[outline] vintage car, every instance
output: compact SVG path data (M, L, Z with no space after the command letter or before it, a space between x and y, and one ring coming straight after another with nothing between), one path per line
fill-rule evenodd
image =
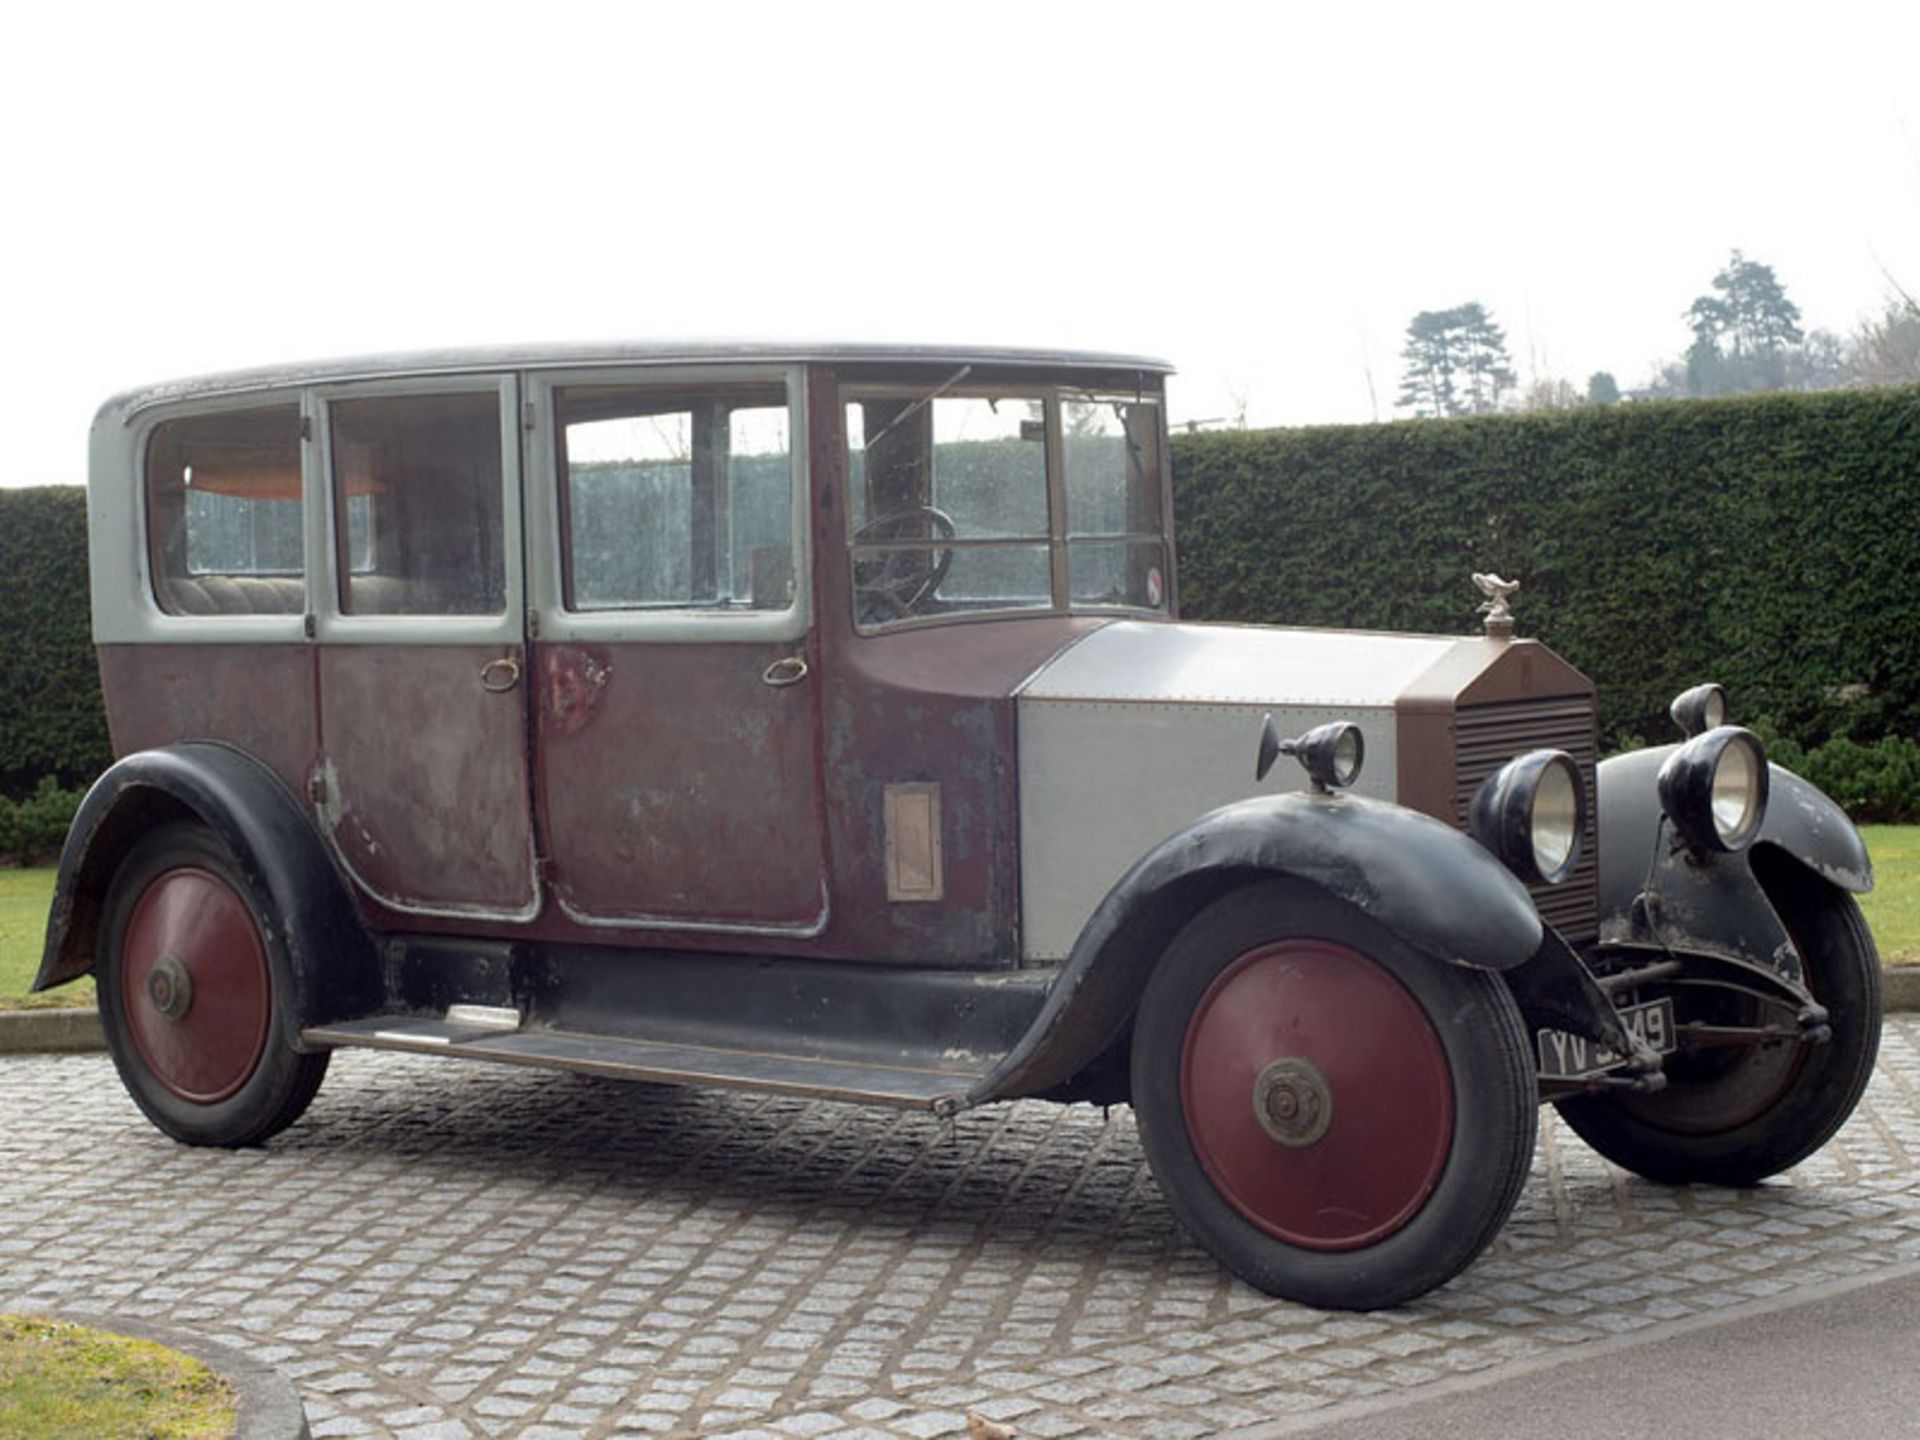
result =
M1829 1139L1862 1094L1880 1034L1877 959L1852 897L1872 884L1862 840L1835 804L1767 759L1712 685L1675 702L1683 743L1598 762L1593 686L1546 647L1514 635L1509 582L1462 574L1462 634L1425 637L1179 621L1162 363L1136 357L984 349L707 345L434 352L251 371L149 388L108 401L91 430L93 626L118 762L87 795L65 846L38 989L94 973L110 1047L131 1096L163 1132L194 1145L256 1145L303 1113L338 1047L357 1046L929 1110L941 1116L1016 1097L1132 1104L1149 1164L1178 1217L1230 1270L1268 1292L1331 1308L1392 1306L1456 1276L1500 1230L1529 1172L1542 1099L1608 1158L1656 1181L1749 1184L1793 1166Z

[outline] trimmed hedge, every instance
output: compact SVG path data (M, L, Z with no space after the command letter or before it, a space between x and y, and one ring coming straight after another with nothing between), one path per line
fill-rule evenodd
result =
M1184 613L1206 619L1469 633L1478 629L1471 572L1492 570L1525 583L1515 602L1521 633L1540 637L1597 681L1603 737L1610 748L1669 738L1666 704L1684 686L1709 678L1726 685L1736 719L1770 718L1774 729L1817 748L1832 739L1912 741L1920 716L1920 388L1619 405L1548 414L1181 436L1173 444Z
M0 794L24 800L44 776L66 785L86 785L112 760L90 630L85 490L74 486L0 490Z
M1466 633L1478 630L1471 572L1490 569L1525 582L1516 602L1522 633L1539 636L1597 680L1608 747L1667 738L1666 702L1682 687L1710 677L1728 686L1735 716L1797 741L1790 758L1864 818L1920 819L1920 388L1633 404L1536 415L1176 436L1173 451L1184 611L1193 618ZM13 827L45 777L58 788L85 785L111 760L88 621L85 493L78 486L0 491L0 794L26 802L1 816Z

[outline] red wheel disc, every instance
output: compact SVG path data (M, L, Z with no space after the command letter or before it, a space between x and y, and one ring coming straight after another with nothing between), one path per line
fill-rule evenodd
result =
M1182 1050L1181 1100L1194 1154L1215 1187L1250 1223L1287 1244L1324 1251L1354 1250L1390 1236L1417 1214L1439 1179L1450 1150L1454 1101L1447 1062L1438 1036L1417 1002L1389 973L1354 949L1322 940L1290 940L1254 948L1231 963L1204 993L1189 1022Z
M203 868L183 867L161 873L140 893L122 937L120 1001L134 1046L152 1076L176 1096L195 1103L213 1104L236 1093L253 1073L265 1049L270 1019L270 981L266 954L254 920L244 901L223 878Z

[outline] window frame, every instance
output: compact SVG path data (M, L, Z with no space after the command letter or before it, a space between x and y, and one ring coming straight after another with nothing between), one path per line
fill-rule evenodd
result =
M1067 381L998 382L990 379L976 384L958 383L929 395L927 385L877 380L849 381L838 386L834 409L842 462L851 488L853 450L846 422L847 407L867 399L910 399L925 396L930 406L949 398L1041 401L1047 432L1045 446L1048 529L1046 535L1005 539L958 539L956 548L1008 548L1048 546L1051 587L1050 603L960 609L948 613L907 617L879 623L863 622L852 578L862 545L855 540L855 508L850 497L845 509L846 603L855 631L864 637L929 626L981 620L1088 613L1170 619L1173 610L1171 517L1168 511L1168 467L1170 463L1164 395L1160 393L1126 393L1112 387ZM1068 527L1063 403L1086 402L1151 405L1158 416L1159 464L1154 478L1160 534L1072 535ZM1157 607L1072 600L1068 561L1071 543L1120 543L1160 543L1166 600Z
M324 585L309 584L309 604L318 641L342 643L517 645L524 641L526 612L521 494L518 375L484 372L471 375L399 378L321 386L310 390L313 465L322 483L310 487L310 504L322 512L310 526L309 575L323 575ZM448 614L357 615L344 612L340 589L350 573L343 496L336 495L331 408L336 403L373 398L494 394L500 423L502 529L503 611L493 615ZM322 548L323 572L314 568L310 549L316 540Z
M528 403L533 433L529 462L540 481L528 488L528 591L539 639L578 643L787 643L805 637L812 624L811 493L804 365L706 365L594 367L536 372L528 376ZM606 387L691 394L781 386L786 397L790 459L790 505L794 598L786 609L711 609L663 604L576 610L567 608L564 582L570 538L565 476L560 473L561 440L555 392L562 389Z
M149 471L153 433L165 423L238 412L296 406L304 428L312 425L310 401L304 388L255 390L142 410L130 427L129 439L133 462L134 555L129 570L134 594L132 611L114 607L122 624L105 625L103 611L115 604L96 579L93 583L96 640L111 634L117 640L126 620L133 623L133 632L124 638L155 642L208 643L298 643L307 640L306 617L311 614L315 596L314 503L315 478L312 447L302 440L299 454L302 493L304 606L302 613L270 613L198 615L172 612L162 607L155 570Z

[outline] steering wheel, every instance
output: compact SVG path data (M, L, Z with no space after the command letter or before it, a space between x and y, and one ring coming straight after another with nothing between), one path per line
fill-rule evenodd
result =
M954 549L939 542L953 540L957 529L949 515L931 505L921 505L880 515L855 529L854 544L922 540L926 548L889 549L854 561L854 592L862 601L883 606L882 617L901 618L910 613L915 605L938 589L952 565Z

